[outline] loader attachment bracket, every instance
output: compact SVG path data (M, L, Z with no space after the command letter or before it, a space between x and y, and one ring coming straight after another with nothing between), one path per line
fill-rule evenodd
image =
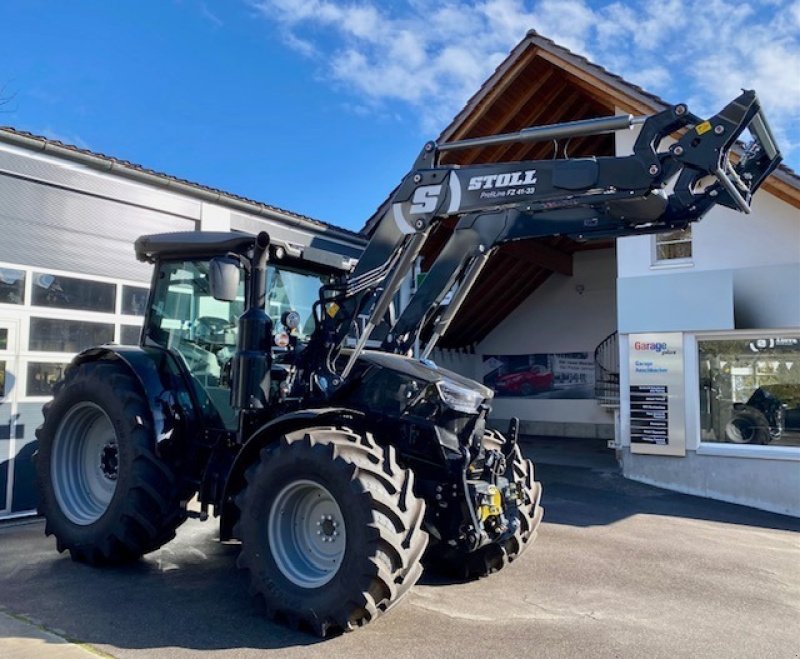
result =
M746 90L718 113L706 121L697 121L670 149L670 155L683 169L675 186L673 210L678 211L680 206L683 214L694 215L699 204L704 206L716 203L749 214L752 196L764 180L780 163L781 157L771 129L762 111L760 103L754 91ZM701 179L711 175L715 181L699 193L696 188ZM747 130L752 140L742 147L739 139ZM731 163L731 154L739 161Z

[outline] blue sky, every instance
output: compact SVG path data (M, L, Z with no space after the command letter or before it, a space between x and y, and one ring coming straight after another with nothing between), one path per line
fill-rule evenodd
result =
M747 4L725 0L663 0L659 2L559 0L384 1L284 0L141 0L117 1L0 0L0 96L10 99L0 106L0 124L42 134L357 230L408 169L425 139L434 138L530 27L673 102L687 101L697 113L711 113L743 87L755 87L761 96L791 167L800 168L800 0L772 0Z

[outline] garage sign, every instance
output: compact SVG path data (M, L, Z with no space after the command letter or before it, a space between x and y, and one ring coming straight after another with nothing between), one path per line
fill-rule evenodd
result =
M655 454L677 456L685 456L685 398L683 344L683 335L678 333L629 334L629 388L630 410L630 444L632 453Z

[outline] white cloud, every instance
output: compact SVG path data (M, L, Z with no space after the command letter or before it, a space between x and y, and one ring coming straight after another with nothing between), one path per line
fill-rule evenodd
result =
M359 98L355 106L380 108L399 101L417 114L426 134L440 131L530 28L670 101L693 101L697 113L708 114L736 95L741 86L756 88L787 152L800 142L800 129L794 128L800 118L800 0L768 0L746 4L728 0L614 0L602 3L583 0L443 0L437 5L418 0L383 3L376 0L249 0L264 18L277 27L288 46L318 61L321 74Z

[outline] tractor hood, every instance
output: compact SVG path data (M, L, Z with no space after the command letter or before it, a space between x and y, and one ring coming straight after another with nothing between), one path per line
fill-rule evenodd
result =
M398 372L415 379L430 383L436 383L444 380L448 380L460 386L477 392L486 400L492 399L494 394L493 390L469 378L463 376L450 370L438 367L431 361L422 361L412 358L385 352L365 350L359 357L359 361L367 365L372 365Z

